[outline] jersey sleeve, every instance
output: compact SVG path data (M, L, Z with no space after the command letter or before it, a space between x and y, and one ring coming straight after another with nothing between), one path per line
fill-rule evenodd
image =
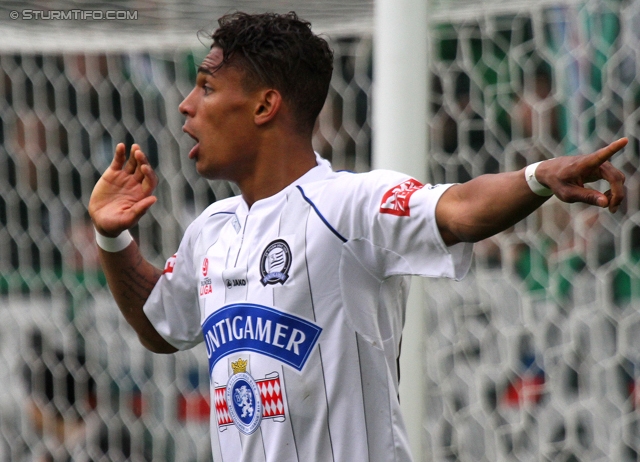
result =
M369 225L361 234L376 248L380 249L380 254L384 260L382 277L405 274L431 277L445 277L458 280L464 277L470 268L473 245L469 243L460 243L449 247L443 241L436 222L435 213L436 206L441 196L451 185L423 185L416 180L405 175L389 171L376 171L367 179L365 188L359 188L369 196L359 201L363 210L353 212L365 214L363 221Z
M193 264L194 228L193 224L185 234L176 254L168 259L162 275L156 284L144 306L144 312L154 327L165 340L179 350L185 350L193 347L202 341L200 318L200 311L196 293L197 283Z

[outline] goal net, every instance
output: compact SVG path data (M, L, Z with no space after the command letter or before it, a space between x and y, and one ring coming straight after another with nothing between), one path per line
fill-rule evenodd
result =
M630 144L613 162L627 174L628 198L617 214L551 200L535 214L505 233L477 245L473 270L465 282L426 281L426 312L424 365L427 406L423 424L424 460L636 460L640 444L637 385L640 381L640 234L638 158L638 64L640 3L593 1L566 3L440 1L430 3L429 40L429 177L433 183L465 181L480 174L517 169L538 160L594 150L620 136L629 136ZM197 30L214 28L214 19L232 9L263 11L275 6L250 0L208 7L202 1L114 2L4 2L0 7L0 273L0 433L0 460L28 461L47 455L56 460L210 460L208 374L203 348L164 357L146 352L119 314L99 269L87 205L95 181L109 164L116 142L140 143L159 175L158 202L133 231L147 257L160 267L175 250L187 224L211 202L238 193L232 184L201 180L186 156L193 143L181 130L183 119L176 108L193 86L196 67L208 49L198 41ZM367 171L371 162L372 4L366 1L277 2L278 11L295 10L327 35L335 52L335 69L329 94L314 136L314 147L338 169ZM106 13L111 9L139 15L134 19L58 19L74 10Z
M468 279L460 283L427 280L425 286L428 308L425 326L427 398L424 441L432 460L542 460L546 461L637 460L639 448L640 320L640 215L638 211L638 125L640 88L637 77L640 11L638 2L589 1L566 3L494 3L480 7L464 3L454 9L448 5L432 13L430 27L430 172L435 182L465 181L480 174L519 169L530 163L557 156L591 152L620 137L628 136L631 144L612 160L627 176L628 199L617 214L581 205L566 205L554 199L512 229L476 245L474 270Z

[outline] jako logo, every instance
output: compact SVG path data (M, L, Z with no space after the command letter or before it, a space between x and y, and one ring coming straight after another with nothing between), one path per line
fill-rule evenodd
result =
M226 281L226 285L228 289L230 289L234 287L243 287L247 285L247 281L244 279L227 279Z

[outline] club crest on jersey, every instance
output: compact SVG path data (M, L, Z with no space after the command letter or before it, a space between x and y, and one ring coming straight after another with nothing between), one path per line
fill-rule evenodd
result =
M410 211L409 202L411 197L414 192L422 188L424 185L411 177L410 179L392 188L385 193L382 199L380 207L380 213L389 214L399 216L410 216Z
M226 386L218 387L214 389L213 401L219 430L224 431L228 425L235 425L240 432L248 435L254 432L260 425L263 419L271 419L276 422L285 422L285 410L282 385L278 374L274 372L263 379L255 380L246 370L248 361L238 357L238 361L230 363L234 372Z
M246 372L247 361L240 358L236 362L232 363L234 374L229 380L225 390L225 399L230 418L239 430L241 432L247 435L252 434L259 427L262 420L263 413L262 402L260 396L260 392L256 383L252 376Z
M260 265L261 283L265 286L267 285L284 284L289 277L288 273L291 266L292 256L290 248L287 242L282 239L277 239L269 244L263 252L260 261Z

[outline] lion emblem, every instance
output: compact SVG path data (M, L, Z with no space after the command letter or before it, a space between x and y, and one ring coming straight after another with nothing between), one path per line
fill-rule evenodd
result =
M238 407L242 409L241 418L252 417L254 412L253 403L253 396L251 390L246 387L248 386L244 385L235 390L234 397L235 402Z

